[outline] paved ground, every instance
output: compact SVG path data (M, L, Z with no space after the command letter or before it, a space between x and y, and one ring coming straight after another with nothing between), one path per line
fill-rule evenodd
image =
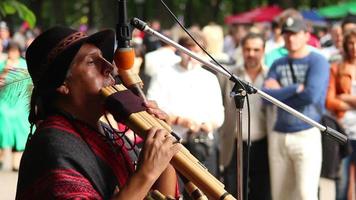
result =
M0 199L3 200L14 200L15 198L16 188L18 173L7 170L0 170Z
M0 200L14 200L15 198L16 190L18 174L19 173L11 171L11 157L7 155L5 157L5 161L3 165L3 169L1 170L0 168ZM333 182L328 181L324 179L324 180L320 182L321 184L321 196L320 200L334 200L335 198L335 186Z
M10 150L7 150L3 151L3 158L2 156L3 162L0 171L0 200L14 200L15 198L16 190L18 174L19 173L11 171L12 167L12 154Z

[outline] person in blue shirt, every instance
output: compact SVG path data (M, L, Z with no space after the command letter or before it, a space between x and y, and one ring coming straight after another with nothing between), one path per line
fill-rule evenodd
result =
M325 109L325 98L328 84L329 74L329 65L326 59L318 53L313 52L308 49L307 44L309 37L304 21L298 18L288 17L281 28L285 39L285 46L288 51L288 55L276 60L272 65L265 81L263 91L293 108L312 119L319 122ZM318 200L318 188L322 159L321 136L318 129L309 125L292 115L281 109L278 109L276 122L274 128L268 139L271 180L272 198L275 200L295 199L302 200Z

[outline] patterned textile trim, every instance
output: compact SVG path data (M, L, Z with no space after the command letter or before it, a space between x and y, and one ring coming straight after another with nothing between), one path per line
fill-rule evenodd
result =
M87 37L87 35L85 33L81 32L77 32L70 35L65 38L53 49L51 51L48 56L48 63L51 63L58 54L59 54L65 49L69 46L76 42L77 41L83 38Z
M40 178L38 182L34 184L25 191L22 196L21 196L16 199L24 199L28 200L37 199L99 199L103 199L97 191L93 187L89 181L79 173L77 171L70 169L57 169L49 172Z

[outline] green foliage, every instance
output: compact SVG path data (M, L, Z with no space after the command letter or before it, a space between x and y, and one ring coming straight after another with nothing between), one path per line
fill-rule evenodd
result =
M33 86L32 83L30 76L27 70L26 69L16 68L12 68L7 75L5 84L1 86L0 87L0 99L1 99L8 102L12 105L16 105L19 102L29 102Z
M27 21L29 23L30 27L34 27L36 22L36 18L34 14L27 6L22 3L21 3L16 0L2 0L0 3L0 15L4 17L8 15L12 15L16 13L17 13L19 17L23 20Z
M99 29L105 27L109 27L114 28L117 22L117 0L24 0L14 0L0 0L0 16L8 15L17 11L20 17L35 19L35 17L26 14L28 10L20 6L14 6L14 4L24 4L34 12L37 18L38 24L44 28L59 24L76 27L84 23L88 23L89 27ZM308 9L312 6L317 8L329 5L336 5L340 0L247 0L249 1L241 0L163 0L178 17L184 17L187 26L194 24L205 25L212 21L222 24L226 16L246 11L260 6L273 4L278 5L284 8ZM138 17L146 21L153 19L159 19L162 23L163 27L168 27L173 26L174 22L160 3L160 0L127 0L128 12L128 17Z

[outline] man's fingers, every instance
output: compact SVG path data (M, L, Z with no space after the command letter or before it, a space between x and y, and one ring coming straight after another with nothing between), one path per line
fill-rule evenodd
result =
M163 140L164 138L167 134L167 132L163 129L157 129L155 134L153 138L155 139L159 139Z
M177 143L173 144L173 146L171 148L171 149L173 156L179 152L182 147L183 146L179 144L181 143Z
M146 140L149 139L151 139L155 137L156 132L158 128L154 127L152 127L148 132L146 136Z
M179 141L177 141L177 139L171 135L167 135L164 140L164 143L168 143L172 144L179 143Z

